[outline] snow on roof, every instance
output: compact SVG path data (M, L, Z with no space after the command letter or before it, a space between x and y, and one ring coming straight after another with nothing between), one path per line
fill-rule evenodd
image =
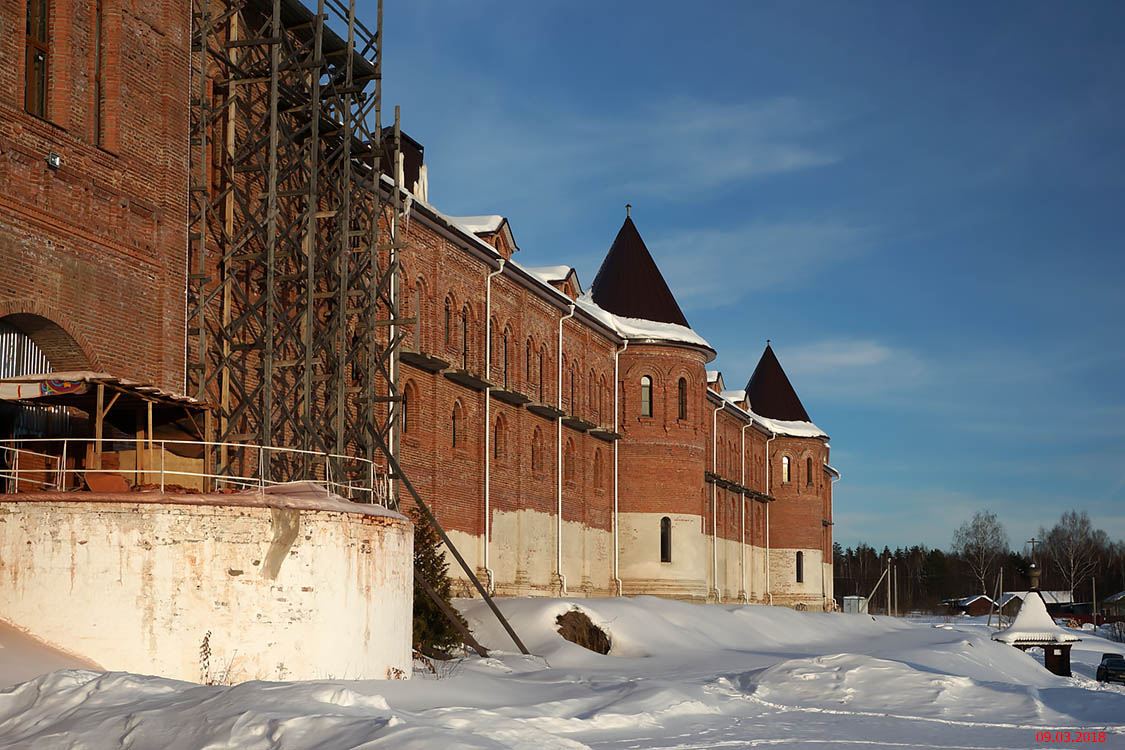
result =
M755 415L759 419L777 434L792 437L821 438L828 438L828 435L812 422L802 421L777 420Z
M1047 604L1069 604L1073 602L1072 592L1068 591L1046 591L1040 590L1039 593ZM1002 606L1005 606L1012 598L1025 599L1030 591L1010 591L1003 594L1000 601Z
M448 218L466 230L473 233L493 233L499 230L504 221L504 217L499 215L480 215L476 216L449 216Z
M1031 592L1024 598L1020 609L1010 627L993 634L992 639L1010 644L1074 643L1082 639L1056 625L1047 611L1045 602L1038 592Z
M733 408L744 414L768 430L780 436L805 438L809 437L828 439L827 434L814 424L810 422L798 422L770 419L754 412L752 408L744 408L740 405L746 397L746 392L742 390L723 390L720 394L721 398ZM708 382L713 383L721 380L721 371L707 371ZM835 469L827 467L834 475L840 475Z
M736 406L746 400L746 391L732 390L728 389L719 394L721 396Z
M1122 591L1107 598L1103 600L1103 603L1111 602L1115 602L1125 600L1125 591Z
M529 267L525 266L522 268L546 283L560 282L566 280L571 274L575 274L575 280L578 284L577 274L573 267L565 265L554 265L550 266ZM581 291L581 286L579 283L579 288Z
M714 383L718 381L721 376L721 372L717 370L706 370L707 383Z
M605 310L593 301L590 291L586 290L577 300L577 304L594 317L615 330L620 335L631 340L656 341L682 343L702 347L714 352L710 344L690 328L674 323L667 323L620 316Z
M980 599L983 599L991 603L994 601L991 598L984 594L981 594L954 600L953 601L956 606L966 606Z

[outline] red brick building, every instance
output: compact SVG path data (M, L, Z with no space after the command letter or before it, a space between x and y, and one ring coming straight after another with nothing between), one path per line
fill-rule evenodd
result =
M28 335L58 370L95 370L123 373L171 390L183 390L187 222L188 3L122 3L115 0L80 1L16 0L0 5L0 233L0 321Z
M826 435L813 425L769 346L744 390L725 390L722 375L705 369L716 353L689 325L630 218L625 219L591 288L584 290L570 267L527 268L512 259L518 248L509 222L501 216L447 217L418 195L412 202L401 251L401 305L412 324L397 373L403 399L398 439L401 464L459 548L494 590L503 595L606 595L650 593L699 600L769 602L818 608L831 601L832 479ZM189 3L61 2L14 0L0 9L0 230L0 321L30 337L56 370L99 370L181 391L185 382L188 207Z
M716 353L689 325L630 218L626 218L589 290L582 289L572 267L525 268L511 258L517 248L509 221L500 216L448 217L424 203L416 203L403 256L403 299L415 323L402 358L404 407L401 443L402 463L464 555L500 595L578 595L653 594L700 600L773 602L819 609L831 600L831 487L837 473L828 464L828 437L812 423L769 346L744 390L725 390L721 374L705 370Z

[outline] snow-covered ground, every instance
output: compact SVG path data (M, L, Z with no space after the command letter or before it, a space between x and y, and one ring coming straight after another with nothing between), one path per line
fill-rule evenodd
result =
M729 748L774 745L829 747L1041 748L1036 731L1106 732L1103 747L1125 747L1125 688L1095 683L1094 670L1102 652L1125 649L1085 631L1073 651L1074 678L1050 675L1031 655L989 640L987 626L979 619L916 621L859 615L803 613L781 608L690 604L642 597L598 600L507 599L498 601L535 657L522 657L479 601L459 602L481 642L495 650L492 659L470 658L443 666L437 676L418 671L412 681L249 683L228 687L209 687L146 676L75 669L55 671L18 684L39 659L42 671L68 666L60 655L41 651L10 631L0 629L0 748L380 748ZM564 641L555 631L555 617L577 606L612 636L611 654L599 655Z

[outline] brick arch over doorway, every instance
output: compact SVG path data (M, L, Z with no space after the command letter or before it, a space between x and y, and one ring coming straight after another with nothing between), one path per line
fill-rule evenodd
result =
M97 358L74 335L61 325L50 318L36 312L22 311L9 311L7 305L0 305L0 321L15 327L33 341L46 357L55 371L92 370L97 371L101 369Z

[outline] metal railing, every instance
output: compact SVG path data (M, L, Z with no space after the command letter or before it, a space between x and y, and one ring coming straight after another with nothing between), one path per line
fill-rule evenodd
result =
M366 458L337 454L243 443L180 440L108 439L103 442L102 458L116 453L119 460L131 451L134 465L112 468L78 465L88 463L94 441L88 438L23 438L0 440L0 488L9 493L24 491L63 491L82 488L87 474L116 475L132 479L132 487L147 486L161 491L184 488L206 492L227 489L259 489L294 481L313 481L350 500L392 506L394 497L394 483L389 473ZM246 474L210 472L208 457L212 451L222 451L227 466L244 465ZM200 457L184 456L183 452L199 452ZM285 478L272 481L265 476ZM68 457L76 466L68 466Z

